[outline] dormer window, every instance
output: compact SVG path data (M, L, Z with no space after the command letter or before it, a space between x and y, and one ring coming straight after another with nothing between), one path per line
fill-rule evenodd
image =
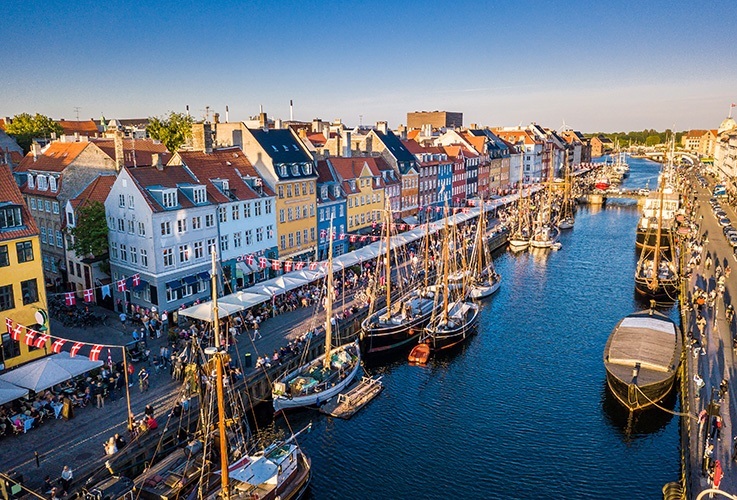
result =
M162 195L163 203L162 203L165 208L175 208L178 204L177 191L174 189L170 189L163 191Z
M35 189L35 180L33 175L31 174L29 174L27 178L28 180L28 188Z
M322 186L321 189L321 197L323 200L327 199L328 195L328 187L326 186Z
M283 145L284 151L287 152L289 151L289 149L288 145Z
M37 182L38 190L43 191L47 190L48 188L47 181L47 177L44 175L38 175L37 178Z
M351 189L354 191L356 190L356 182L357 181L353 180L348 181L350 182Z
M310 163L304 163L303 166L303 171L305 175L310 175L312 172L312 164Z
M49 183L50 189L52 192L56 192L57 190L57 181L56 177L50 176L49 179Z
M17 206L8 206L0 208L0 230L11 229L17 227L23 226L21 207L16 205Z
M340 188L336 185L337 186L333 186L334 196L335 198L339 198L340 196Z
M299 168L298 164L294 163L295 164L291 164L291 175L294 176L298 176L299 174Z
M206 190L204 186L198 186L193 189L193 200L195 204L201 204L206 202ZM223 182L224 190L227 191L227 180Z
M287 167L284 163L279 166L280 176L285 177L287 176Z

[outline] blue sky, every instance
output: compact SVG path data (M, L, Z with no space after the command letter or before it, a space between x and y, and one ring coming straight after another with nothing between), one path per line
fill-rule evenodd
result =
M403 1L322 2L314 1L95 1L53 2L4 0L3 69L0 73L0 116L11 116L20 112L39 112L57 118L75 119L75 106L80 106L80 118L157 116L170 110L183 111L188 104L193 115L202 117L206 106L222 114L228 104L231 120L247 119L263 105L270 117L289 118L289 99L294 100L296 120L340 118L350 125L387 120L392 127L405 122L407 111L440 109L463 112L465 124L512 125L534 121L555 129L565 124L584 131L608 131L650 128L716 128L737 98L736 1L695 2L649 0L631 1Z

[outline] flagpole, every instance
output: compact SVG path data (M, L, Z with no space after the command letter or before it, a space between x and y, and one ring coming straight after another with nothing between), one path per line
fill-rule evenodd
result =
M125 347L122 347L123 363L125 383L125 387L128 413L127 414L128 429L131 431L133 430L133 426L131 408L130 394L129 390L128 369L126 352Z

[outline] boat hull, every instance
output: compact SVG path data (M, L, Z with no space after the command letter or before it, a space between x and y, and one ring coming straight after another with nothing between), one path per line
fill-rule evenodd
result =
M645 409L658 403L671 393L673 387L676 375L675 371L666 378L656 383L640 386L622 380L607 369L607 384L611 392L620 403L627 408L633 411Z
M656 247L657 236L653 230L649 231L640 227L638 227L636 234L636 248L641 249L646 245L649 247ZM669 230L664 230L661 235L660 249L667 255L672 256L671 253L670 246L672 243L672 232Z
M456 328L441 331L430 327L426 328L423 338L423 342L426 342L430 347L432 352L437 353L447 351L459 346L464 343L476 332L479 310L478 304L470 304L473 310L471 317L461 325Z
M658 282L657 286L653 287L650 286L650 282L645 278L635 277L635 290L638 295L646 299L650 299L659 302L675 302L678 297L678 279L666 280L662 280Z
M574 226L574 221L571 217L570 219L565 219L561 220L558 226L559 229L564 230L572 229Z
M493 284L487 286L481 285L473 285L469 293L469 297L473 299L480 299L488 297L495 293L500 287L501 283L501 279L497 279Z

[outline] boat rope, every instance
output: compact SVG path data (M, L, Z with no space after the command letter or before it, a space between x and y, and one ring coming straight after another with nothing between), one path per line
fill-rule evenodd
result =
M640 387L635 384L634 386L639 393L650 403L657 408L667 413L669 413L675 416L686 417L691 418L698 421L698 416L685 412L677 412L673 410L668 409L660 405L656 402L652 400L644 393Z

